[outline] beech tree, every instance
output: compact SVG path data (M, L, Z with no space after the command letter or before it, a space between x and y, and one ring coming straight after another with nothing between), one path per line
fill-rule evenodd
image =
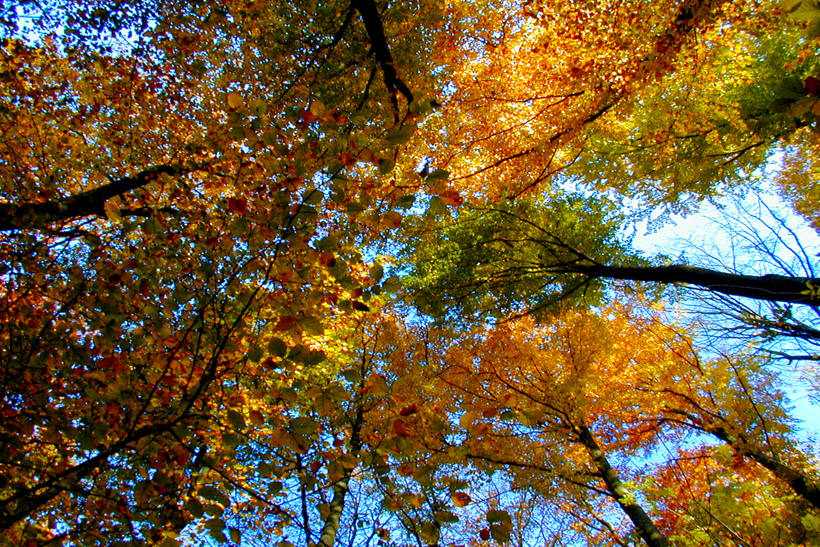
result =
M416 241L406 247L405 257L413 264L409 272L421 304L435 310L460 308L467 313L518 313L546 308L563 300L588 297L593 303L603 289L601 280L621 280L665 284L686 284L724 296L741 297L775 303L817 306L817 290L820 279L796 275L792 272L749 275L733 271L723 271L681 263L660 263L647 260L631 248L630 241L620 233L625 223L624 215L610 201L575 194L544 202L528 203L523 200L501 207L464 209L452 218L444 217L438 224L428 218L421 220L415 233ZM805 266L809 273L813 271L813 258L808 257Z
M773 483L753 509L770 504L774 518L765 533L801 528L783 536L808 545L817 531L815 462L796 448L775 379L751 356L700 369L694 323L682 334L651 313L651 298L633 300L603 279L695 284L718 294L814 308L818 285L814 275L750 274L646 261L621 236L635 221L690 210L729 187L758 192L757 170L778 157L777 183L812 222L819 85L814 51L818 10L813 2L678 0L601 2L379 2L372 0L305 2L54 1L5 4L0 13L0 212L0 525L2 545L179 545L197 542L337 545L536 543L546 538L569 543L693 544L709 526L670 460L654 475L664 488L632 488L638 474L615 457L649 453L663 434L684 454L686 435L706 435L750 467L736 468L699 436L704 464L691 467L692 491L713 492L709 471L737 490ZM562 510L532 514L537 503ZM736 409L761 411L758 422ZM783 488L802 500L789 506Z

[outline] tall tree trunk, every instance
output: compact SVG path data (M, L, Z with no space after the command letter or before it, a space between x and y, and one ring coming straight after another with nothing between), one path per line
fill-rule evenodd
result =
M672 413L684 416L688 420L681 422L686 425L709 433L727 444L739 455L754 460L770 471L779 479L790 486L795 493L820 510L820 488L817 483L804 473L785 464L780 460L757 449L741 435L736 435L721 425L707 424L695 414L679 409L669 409Z
M737 454L754 460L773 473L776 477L790 486L795 493L820 510L820 489L816 483L808 478L805 474L788 466L777 459L751 446L743 439L737 437L724 428L718 426L706 428L708 432L730 445Z
M807 282L814 286L820 286L820 279L774 275L752 276L728 273L693 266L681 265L635 267L625 267L597 264L574 264L567 267L565 271L583 274L593 278L603 278L664 283L685 283L705 288L718 293L774 302L787 302L815 306L820 305L820 301L809 294Z
M326 547L333 547L337 536L345 504L347 494L349 491L349 481L352 471L345 469L343 478L338 481L333 487L333 497L329 505L329 514L325 519L320 538L319 545Z
M349 489L349 482L353 472L352 468L343 467L343 475L333 486L333 496L329 506L328 514L325 518L320 537L319 544L324 547L333 547L337 536ZM361 448L360 432L364 421L364 410L361 404L357 408L355 419L352 426L349 444L351 454L358 455Z
M588 451L600 475L612 496L632 522L645 542L650 547L670 547L668 540L657 528L651 519L630 493L620 480L593 436L586 424L582 423L576 429L580 441Z

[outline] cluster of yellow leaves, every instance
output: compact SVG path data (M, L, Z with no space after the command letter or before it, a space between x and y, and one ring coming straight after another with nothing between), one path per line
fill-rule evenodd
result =
M567 1L515 3L490 9L471 2L450 2L448 14L449 33L442 35L438 59L447 81L442 108L424 126L416 150L435 166L451 171L450 180L460 192L481 199L514 196L537 188L577 164L571 175L605 187L634 188L654 202L713 192L713 183L729 178L736 159L762 161L760 157L745 153L769 137L756 135L759 111L765 110L766 94L784 69L781 50L797 42L798 26L789 26L775 6L756 2L727 3L715 1L669 2L606 2L601 4ZM698 153L700 158L714 157L700 166L690 158L693 137L706 139ZM772 47L771 35L782 35L785 45ZM653 186L662 178L664 189ZM700 174L685 173L700 168Z

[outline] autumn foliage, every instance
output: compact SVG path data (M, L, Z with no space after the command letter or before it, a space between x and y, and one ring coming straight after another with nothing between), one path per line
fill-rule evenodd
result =
M705 0L508 2L325 2L56 1L2 6L0 28L0 545L322 545L634 545L813 545L820 541L820 494L816 450L806 446L789 401L790 382L817 383L820 281L808 228L790 228L800 215L817 229L816 176L820 84L816 53L820 12L815 3ZM693 210L729 191L756 196L770 191L796 210L774 224L733 262L644 255L628 234Z

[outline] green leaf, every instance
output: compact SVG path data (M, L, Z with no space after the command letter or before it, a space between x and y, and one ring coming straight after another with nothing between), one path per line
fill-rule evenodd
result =
M379 161L379 170L380 174L385 175L391 173L395 166L395 164L392 160L384 158Z
M415 130L415 127L411 125L404 125L406 126L394 128L388 131L385 138L390 146L397 146L408 142L411 138Z
M371 282L375 284L380 282L382 278L384 273L383 266L380 264L375 264L369 268L369 275Z
M292 348L288 355L289 359L296 363L300 363L308 365L314 365L322 362L327 359L325 353L319 350L313 350L304 345L297 345Z
M438 525L434 522L423 522L419 530L419 536L429 545L435 545L438 543L440 536L440 530Z
M273 355L279 357L285 357L288 351L288 347L284 341L277 337L274 337L269 341L268 346L268 351Z
M363 211L364 207L359 203L355 201L351 201L346 205L346 209L348 214L353 215L357 214Z
M317 212L316 208L311 205L308 205L304 203L300 205L297 215L316 216Z
M250 103L250 108L251 112L257 116L263 115L267 110L267 102L259 98L254 98Z
M312 316L308 316L300 319L299 322L302 329L306 334L313 336L321 336L324 332L324 327L320 319Z
M230 498L222 492L213 486L207 485L199 489L198 493L203 499L214 501L225 507L230 507Z
M428 216L437 216L445 214L448 212L448 208L441 198L437 196L432 196L430 199L427 211L425 214Z
M210 518L202 525L207 529L212 531L216 530L220 531L225 529L226 525L221 518Z
M403 209L407 209L413 206L417 198L413 195L409 194L400 197L396 200L395 204L397 208Z
M248 352L248 358L250 361L255 363L260 361L264 356L264 352L262 348L257 345L253 345Z
M315 205L321 202L324 198L324 194L320 191L315 189L307 190L303 195L303 204L311 205Z
M187 510L193 517L197 519L201 518L204 514L204 508L201 502L196 498L190 498L185 505ZM201 489L200 492L201 495Z
M227 419L230 424L236 429L242 429L246 426L243 415L230 409L227 413Z
M241 540L242 536L241 530L232 527L230 528L229 529L229 533L231 541L237 544L241 544Z
M315 246L318 250L329 251L335 248L339 243L339 239L335 236L329 235L316 242Z
M804 0L797 5L791 8L791 12L790 16L793 20L800 21L812 21L820 17L820 4L815 0Z
M486 515L486 518L489 523L498 523L511 522L511 518L510 514L506 511L502 510L489 510Z
M209 535L219 543L221 544L227 542L227 538L222 530L209 530Z
M791 77L781 81L774 90L776 95L780 98L797 100L806 97L807 95L803 81L799 78L795 77Z
M356 384L360 383L362 381L362 377L359 371L355 369L349 369L342 372L342 376L349 382Z
M333 384L326 389L326 393L329 398L337 402L342 401L348 400L351 394L346 390L337 384Z
M432 172L426 177L425 181L428 185L445 180L449 177L450 173L449 171L442 169L437 169Z
M347 263L343 260L337 258L335 262L328 270L333 277L337 280L341 280L348 275L349 271Z
M293 433L307 437L311 436L316 430L318 423L309 417L297 417L290 422L290 426Z
M500 543L507 543L511 541L511 524L506 523L504 524L491 524L489 528L491 536L494 540Z
M446 523L446 524L458 522L459 518L456 515L449 511L436 511L434 515L435 520L440 523Z
M806 33L807 38L811 40L820 37L820 18L814 20L810 23Z

